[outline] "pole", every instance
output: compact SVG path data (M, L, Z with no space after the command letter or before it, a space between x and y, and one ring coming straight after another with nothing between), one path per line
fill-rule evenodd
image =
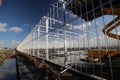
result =
M63 13L64 21L64 53L65 57L64 62L64 66L67 67L67 47L66 34L66 2L63 2L63 8L64 12L63 10L64 15Z
M32 49L33 47L32 52L33 57L34 55L34 44L35 46L34 41L34 31L32 34L32 45L33 45Z
M48 47L48 31L49 21L47 17L46 20L46 59L49 60Z
M37 43L38 47L37 56L39 59L39 42L40 30L40 26L38 26L38 45Z

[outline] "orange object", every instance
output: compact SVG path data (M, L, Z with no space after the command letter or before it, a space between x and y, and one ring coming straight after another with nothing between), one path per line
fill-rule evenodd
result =
M107 58L109 53L110 57L112 57L118 54L120 52L117 50L103 50L91 49L92 50L88 50L88 55L91 57L97 57L97 58L101 57L105 57L106 56Z
M114 39L119 39L120 41L120 35L112 33L111 32L113 29L117 28L120 24L120 16L117 17L108 24L103 28L103 33L109 37L116 38Z

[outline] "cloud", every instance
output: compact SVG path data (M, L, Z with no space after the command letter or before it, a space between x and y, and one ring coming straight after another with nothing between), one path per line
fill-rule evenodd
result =
M14 40L12 40L10 45L13 47L11 48L13 48L17 47L20 43L20 41Z
M0 23L0 32L6 32L7 30L6 25L7 27L7 23Z
M0 40L0 45L3 45L5 43L4 40Z
M29 27L33 27L33 25L31 24L23 24L24 26Z
M22 28L16 27L13 27L9 28L9 31L14 32L22 32L24 30Z
M81 30L86 31L86 28L91 25L91 22L85 22L79 25L73 26L72 25L73 29L77 29ZM71 27L70 29L72 29Z
M24 26L30 26L30 24L24 24Z
M8 47L9 48L13 48L17 47L20 42L21 41L13 40L8 41L2 40L0 40L0 48Z
M11 43L13 45L17 45L21 42L20 41L12 40Z
M24 30L22 28L18 27L13 27L9 28L5 27L7 26L7 23L1 23L0 21L0 32L4 32L8 31L15 32L22 32Z
M118 32L118 35L120 35L120 32Z

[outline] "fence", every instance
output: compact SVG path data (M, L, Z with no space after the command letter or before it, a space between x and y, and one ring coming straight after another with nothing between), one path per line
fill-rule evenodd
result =
M119 37L120 31L119 33L120 29L119 27L120 23L120 15L120 1L118 0L67 0L66 2L63 0L59 0L62 2L58 2L52 5L46 16L43 16L38 23L18 46L17 49L18 50L27 54L35 56L66 67L77 71L84 74L89 75L92 77L99 79L112 79L110 80L116 79L117 74L114 69L113 65L118 66L115 61L119 61L120 46L120 35Z

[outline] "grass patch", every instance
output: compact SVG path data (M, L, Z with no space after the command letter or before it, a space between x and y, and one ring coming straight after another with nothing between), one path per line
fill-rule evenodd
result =
M14 49L3 49L5 50L0 50L0 65L7 57L12 56L13 50Z

